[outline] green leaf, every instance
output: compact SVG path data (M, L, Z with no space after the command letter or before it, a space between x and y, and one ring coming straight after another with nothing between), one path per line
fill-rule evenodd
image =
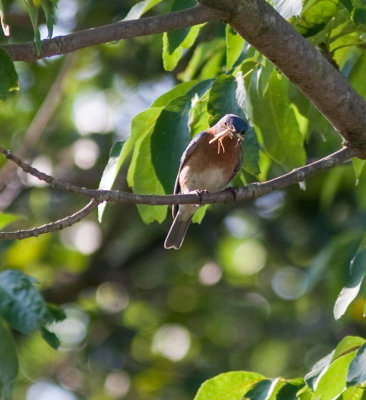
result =
M358 385L366 381L366 343L364 343L358 350L355 356L351 362L348 369L347 378L347 386L351 386Z
M52 1L48 0L41 0L41 4L46 20L47 27L48 31L48 38L51 38L53 33L54 19L54 6Z
M276 400L296 400L298 399L297 395L300 390L300 389L304 387L304 381L302 378L298 378L285 383L280 389L277 394L276 396Z
M337 1L329 0L311 0L305 3L301 17L297 23L296 27L300 32L303 36L308 37L315 35L323 29L329 21L333 18L337 8Z
M163 37L163 66L166 71L171 71L175 68L179 61L183 53L183 49L187 49L192 46L196 39L200 30L200 26L194 26L190 28L186 28L183 32L179 31L164 32ZM183 41L181 39L184 37Z
M177 85L169 91L160 96L159 98L155 100L151 106L152 107L162 107L166 106L169 102L176 98L185 94L193 87L198 83L197 81L193 80L190 81L181 83Z
M57 350L60 345L60 341L56 335L55 333L51 332L47 329L45 327L41 326L40 329L42 337L53 349Z
M249 173L254 176L258 176L260 174L259 161L260 158L259 153L260 149L257 137L254 129L251 126L245 134L244 141L242 142L243 150L243 169Z
M353 17L352 16L353 21L357 24L366 24L366 9L364 8L358 8L354 10Z
M237 80L232 75L220 75L215 81L210 91L208 103L208 111L211 116L210 123L212 125L218 121L223 116L230 113L235 114L246 120L242 107L238 104L241 102L243 96L245 96L244 89L239 87Z
M312 390L316 390L317 387L319 383L321 377L322 377L329 367L333 359L333 356L335 352L335 350L315 363L311 370L305 377L305 381L306 385L310 387Z
M170 71L174 69L181 57L183 53L183 49L187 49L192 46L196 39L198 35L200 29L199 25L181 29L168 32L164 32L163 37L163 63L165 71ZM171 11L177 11L186 8L195 6L196 4L195 0L174 0Z
M103 190L110 190L114 183L120 169L122 160L121 155L122 149L125 142L117 142L111 147L110 154L108 162L103 172L98 189ZM105 202L98 205L98 219L101 223L105 208L107 203Z
M362 160L358 158L352 158L352 162L355 176L356 181L356 185L357 185L362 172L366 164L366 160Z
M18 363L16 350L14 341L12 336L9 330L5 324L2 318L0 318L0 399L5 400L11 400L12 397L13 383L18 373Z
M255 89L256 75L256 71L252 74L252 78L249 87L249 91L251 102L251 119L262 140L264 149L272 159L289 170L304 165L306 158L303 142L304 138L301 132L294 110L290 107L289 90L289 80L274 70L269 81L268 89L264 97L259 96Z
M258 71L257 88L258 94L259 92L262 97L264 97L268 89L271 76L274 69L273 64L266 58L264 58Z
M318 386L314 393L317 398L321 398L323 400L333 400L343 392L346 388L346 381L348 368L350 363L354 357L356 352L352 352L340 357L333 362L329 367L325 373L320 379Z
M13 328L25 334L29 334L45 323L50 322L50 315L47 306L38 290L33 285L34 279L26 275L19 271L13 270L6 270L0 274L0 313Z
M366 53L362 52L357 61L353 67L350 73L348 78L350 83L357 92L365 99L366 99L366 82L365 78L366 62Z
M343 287L336 300L333 311L335 319L339 319L346 311L348 307L358 294L360 290L364 277L366 273L366 249L361 250L363 251L358 252L352 260L349 267L350 271L347 283L345 287Z
M353 7L352 1L350 0L340 0L340 3L350 12L352 11Z
M345 336L338 344L333 354L332 361L336 360L339 357L357 349L365 343L365 339L361 337L357 336Z
M241 400L247 391L257 382L263 379L262 375L256 373L243 371L236 371L234 372L229 372L221 374L213 378L208 380L202 384L194 399L195 400Z
M231 70L241 54L245 41L240 35L236 33L234 29L228 24L226 26L226 59L227 71Z
M0 48L0 98L4 101L7 97L9 92L16 90L19 90L18 76L14 67L14 64L10 56L6 52L6 51Z
M349 387L346 391L345 390L342 394L338 399L341 400L362 400L364 399L365 391L364 387L352 386L353 387Z
M289 19L293 17L293 16L297 16L301 15L302 9L303 3L302 5L302 0L274 0L273 2L273 6L280 15L285 19Z
M216 38L211 41L199 43L195 49L191 57L185 70L178 75L179 79L184 81L188 81L199 75L199 71L201 70L200 78L205 79L215 78L217 73L221 67L221 62L226 48L224 40L221 38Z
M38 27L38 15L39 11L38 7L34 5L33 0L25 0L26 5L28 13L29 16L31 21L34 33L34 39L36 47L37 52L37 56L40 55L41 47L41 42L40 33Z
M275 393L279 390L280 386L283 386L284 382L279 382L279 378L275 378L277 379L271 380L265 379L258 382L254 385L254 387L245 394L244 399L253 400L267 400Z
M128 13L127 16L123 19L124 21L129 20L138 19L145 13L163 0L143 0L145 1L141 1L133 6Z
M19 215L8 213L0 213L0 229L2 229L9 224L20 219L24 218L24 217Z

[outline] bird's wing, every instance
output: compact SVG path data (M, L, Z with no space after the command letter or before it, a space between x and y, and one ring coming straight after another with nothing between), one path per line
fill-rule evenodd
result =
M200 141L201 141L206 133L205 131L196 135L191 141L182 155L180 162L179 168L176 179L174 189L174 194L179 194L181 189L180 186L179 179L180 173L184 165L192 154L195 149ZM178 211L178 205L173 205L172 210L173 217L174 219Z

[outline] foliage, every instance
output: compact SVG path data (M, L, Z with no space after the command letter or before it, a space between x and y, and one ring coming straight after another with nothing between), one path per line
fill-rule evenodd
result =
M74 399L206 399L363 399L365 379L365 335L364 313L365 239L364 235L366 175L365 161L356 160L309 180L305 186L275 192L249 203L214 206L203 209L196 219L205 221L191 228L183 248L173 255L161 247L170 222L167 206L127 206L99 206L99 226L92 217L62 232L23 241L0 243L0 398L36 398L55 389L61 398ZM233 112L247 119L251 126L243 143L244 165L232 185L268 180L338 149L341 137L307 99L276 67L227 25L211 23L152 37L138 38L79 51L64 81L62 99L50 121L36 139L27 131L62 66L63 58L56 57L29 65L15 64L2 49L0 53L1 108L2 146L16 149L25 145L26 158L34 158L34 164L70 182L89 187L130 189L139 194L171 194L181 154L192 137L217 121L224 113ZM270 3L340 71L364 98L366 4L360 0L277 0ZM191 6L196 2L147 0L136 2L60 1L13 1L0 1L0 9L13 27L11 41L35 40L38 54L41 50L41 32L78 30L119 20L166 13ZM40 186L25 176L11 174L0 194L0 226L15 228L38 225L65 216L82 205L78 199ZM17 20L17 14L28 12L29 24Z

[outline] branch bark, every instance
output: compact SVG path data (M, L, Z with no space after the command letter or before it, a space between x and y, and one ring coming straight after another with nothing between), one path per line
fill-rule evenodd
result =
M8 44L0 46L16 61L23 61L32 62L41 58L66 54L83 48L124 39L160 33L180 29L210 21L217 19L216 14L212 9L199 5L188 9L171 13L167 15L150 17L134 20L122 21L94 28L87 29L63 36L59 36L51 39L42 40L40 55L37 55L35 44L31 42L20 44Z
M24 171L47 183L54 188L62 191L76 194L95 199L100 203L106 201L133 204L163 205L186 204L209 204L227 202L238 200L246 200L262 196L271 192L303 181L327 169L332 168L345 162L355 155L355 150L351 148L345 147L323 158L305 166L295 169L288 173L268 181L261 183L251 183L244 187L212 193L196 193L180 195L147 195L137 194L115 190L95 190L77 186L53 177L42 172L31 166L20 159L4 148L0 147L0 152L9 160L13 161Z
M339 132L343 137L346 145L360 149L358 156L365 159L366 139L366 103L358 93L353 89L342 75L324 58L320 52L304 38L289 24L264 0L199 0L201 4L211 7L215 12L218 18L228 23L244 38L275 64L291 81L297 85Z

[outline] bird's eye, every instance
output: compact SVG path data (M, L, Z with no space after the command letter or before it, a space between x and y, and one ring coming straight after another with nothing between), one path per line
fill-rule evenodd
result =
M224 123L225 126L228 126L228 122L226 120Z

